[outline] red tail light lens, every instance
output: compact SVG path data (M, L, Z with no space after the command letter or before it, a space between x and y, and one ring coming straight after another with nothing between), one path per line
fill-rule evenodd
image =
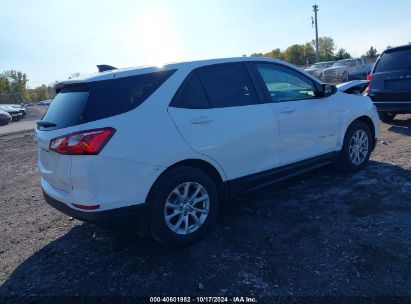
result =
M94 155L99 153L104 147L110 139L114 134L116 130L113 128L103 128L97 129L89 130L78 132L73 133L53 139L50 142L49 148L53 151L60 154L73 155Z
M366 78L366 80L370 81L369 82L368 85L365 90L363 94L364 95L368 95L370 91L371 87L371 83L373 76L372 74L368 74Z
M75 204L73 203L72 205L77 208L79 209L88 210L95 210L101 207L99 206L101 205L85 205Z

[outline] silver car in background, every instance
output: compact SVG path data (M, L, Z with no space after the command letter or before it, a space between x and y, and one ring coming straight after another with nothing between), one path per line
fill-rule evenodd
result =
M320 79L322 79L324 75L324 70L327 68L331 67L336 61L328 61L324 62L319 62L312 65L307 69L305 69L305 71L316 77Z

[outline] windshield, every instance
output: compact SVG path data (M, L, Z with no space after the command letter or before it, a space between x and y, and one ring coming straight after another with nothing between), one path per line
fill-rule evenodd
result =
M348 61L340 61L338 62L337 62L333 64L333 67L346 66L348 65Z
M403 50L398 50L390 52L383 53L380 58L375 68L375 73L381 72L399 70L404 70L411 69L411 49L401 49Z
M312 64L314 65L310 66L310 69L322 68L325 67L326 64L324 63L315 63L317 64Z

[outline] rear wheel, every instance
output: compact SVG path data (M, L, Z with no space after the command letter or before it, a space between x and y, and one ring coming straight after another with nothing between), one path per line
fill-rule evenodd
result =
M361 121L354 121L349 127L346 132L344 140L343 147L341 151L338 159L335 164L336 168L340 171L345 172L356 172L364 168L367 164L371 153L372 145L372 137L370 129L367 124Z
M200 170L189 167L181 167L173 170L167 173L157 182L150 198L150 225L153 236L163 244L173 246L184 246L197 239L210 229L216 217L218 208L218 194L216 186L209 176Z
M389 122L393 120L395 118L396 114L397 113L389 112L378 112L379 116L381 120L381 121L385 122Z

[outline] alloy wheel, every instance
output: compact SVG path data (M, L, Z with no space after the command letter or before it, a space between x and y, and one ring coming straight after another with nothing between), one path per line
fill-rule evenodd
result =
M349 150L349 154L351 162L355 165L361 165L366 159L368 154L369 144L368 134L363 130L358 130L356 131L355 131L350 141Z
M164 219L169 229L177 234L184 235L190 234L199 229L205 222L209 212L210 206L209 195L205 187L198 183L194 182L186 182L174 188L167 198L164 208Z

